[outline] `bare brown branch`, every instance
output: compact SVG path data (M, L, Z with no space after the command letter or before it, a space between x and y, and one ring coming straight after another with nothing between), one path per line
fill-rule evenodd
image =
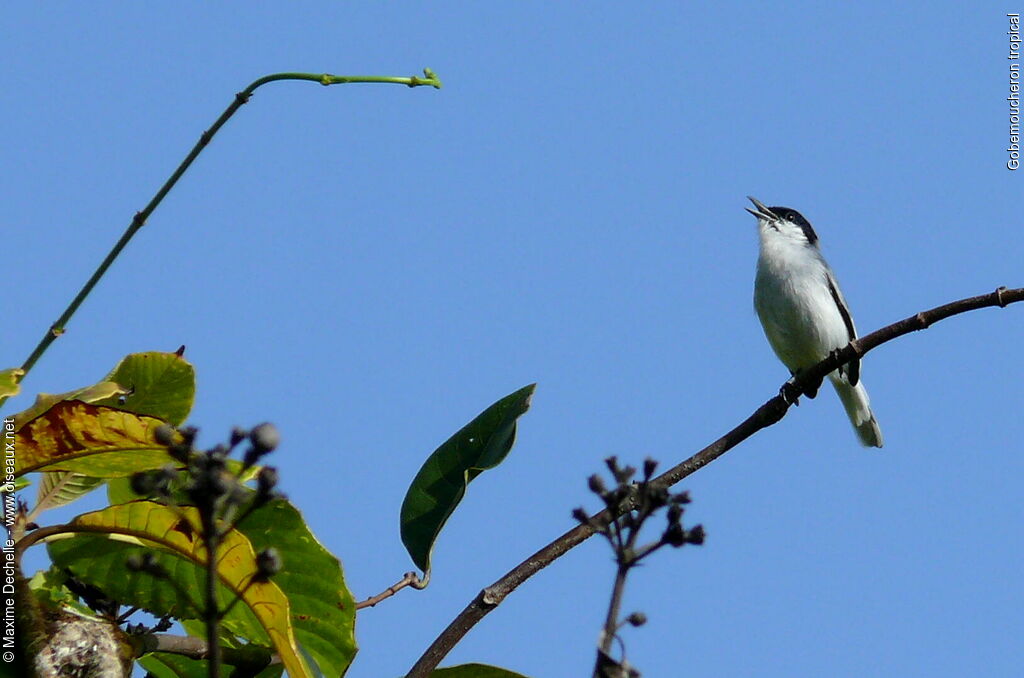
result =
M436 639L411 669L405 678L425 678L468 631L519 585L594 533L590 525L580 525L565 533L526 559L490 586L482 590ZM1002 307L1024 300L1024 288L1009 289L1002 287L991 293L956 301L911 316L860 338L801 374L793 386L801 391L810 384L819 383L827 374L856 357L860 357L882 344L915 331L921 330L952 316L987 307ZM780 394L767 401L741 423L717 440L655 479L651 482L668 488L716 459L757 432L778 422L784 417L790 406Z
M370 597L356 604L355 609L359 610L368 607L372 607L384 600L394 595L400 590L410 585L416 588L420 588L421 581L416 572L411 571L404 574L402 579L379 594Z

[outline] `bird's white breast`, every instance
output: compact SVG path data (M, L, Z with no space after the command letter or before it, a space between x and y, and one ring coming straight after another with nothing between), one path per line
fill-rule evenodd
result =
M816 248L775 234L762 233L755 285L754 304L770 344L782 362L792 371L810 366L824 358L833 350L848 344L847 329L829 288L827 264Z

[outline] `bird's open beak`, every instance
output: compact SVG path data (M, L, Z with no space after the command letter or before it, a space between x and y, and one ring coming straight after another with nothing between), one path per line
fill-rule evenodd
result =
M758 219L764 219L770 222L776 221L778 218L768 207L752 196L747 196L750 201L756 206L756 211L749 208L744 208Z

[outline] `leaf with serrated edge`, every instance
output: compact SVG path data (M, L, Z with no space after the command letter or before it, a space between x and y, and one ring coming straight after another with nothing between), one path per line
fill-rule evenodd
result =
M510 451L515 440L517 419L528 409L536 384L531 384L503 398L490 406L445 442L430 455L419 471L408 490L401 509L401 533L402 541L416 566L429 576L431 549L444 524L463 498L468 483L483 471L498 465Z
M24 424L15 434L15 447L18 451L14 473L16 477L31 471L71 471L98 478L123 477L142 470L158 468L168 463L178 464L167 453L166 447L156 442L153 434L164 422L157 418L138 415L106 407L92 405L78 401L62 401L43 414Z
M107 549L114 546L129 546L123 542L132 539L144 547L175 555L197 568L205 567L207 555L200 536L200 517L194 507L180 507L177 512L154 502L138 501L80 515L66 526L68 534L82 533L86 540L92 535L107 536ZM233 595L238 597L269 639L289 674L294 678L302 678L310 675L299 655L291 621L288 598L274 582L250 582L257 571L255 553L249 540L236 529L224 535L218 554L217 567L219 583ZM90 569L91 559L74 551L75 536L50 543L50 554L55 564L71 569L82 580L97 586L125 604L137 605L157 614L167 613L132 599L119 589L128 578L126 568L117 573L105 567L100 572ZM260 642L262 638L236 614L224 618L224 626L238 635ZM105 551L98 543L96 551L97 556ZM176 616L191 617L195 615L181 615L180 609Z

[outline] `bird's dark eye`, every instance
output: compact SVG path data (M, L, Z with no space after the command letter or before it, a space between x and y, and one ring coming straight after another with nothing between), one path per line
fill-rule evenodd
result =
M795 222L796 218L795 213L791 212L787 214L787 220L791 222Z

